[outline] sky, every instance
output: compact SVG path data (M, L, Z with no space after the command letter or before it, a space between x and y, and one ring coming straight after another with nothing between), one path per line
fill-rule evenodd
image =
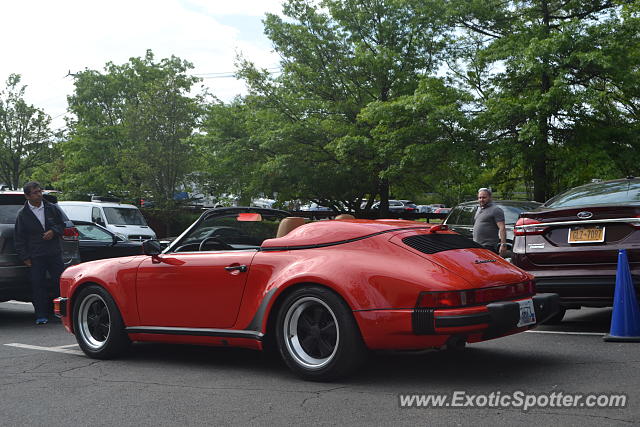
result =
M234 60L238 52L261 68L278 68L278 58L263 31L262 20L267 12L281 14L281 0L61 0L22 0L18 1L3 1L0 17L0 38L3 48L0 64L0 88L4 89L6 80L11 73L22 74L21 84L27 85L25 97L28 103L42 109L53 118L53 128L63 127L67 107L66 96L73 92L73 79L67 74L87 69L101 70L108 61L118 64L127 63L130 57L143 57L147 49L151 49L157 60L174 55L194 64L192 74L200 76L213 95L226 102L238 95L247 94L244 83L228 76L235 71Z

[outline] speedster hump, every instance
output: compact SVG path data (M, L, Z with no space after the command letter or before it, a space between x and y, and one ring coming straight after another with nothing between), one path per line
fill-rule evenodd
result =
M297 248L332 245L356 240L370 236L403 229L419 228L427 229L431 226L412 221L394 220L340 220L338 221L320 221L306 224L296 228L283 237L265 240L260 247L264 249Z

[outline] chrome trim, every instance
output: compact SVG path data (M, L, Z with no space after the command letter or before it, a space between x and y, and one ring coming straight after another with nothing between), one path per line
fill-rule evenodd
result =
M574 225L596 224L611 223L636 223L640 224L640 218L632 218L626 218L608 219L592 220L570 221L543 223L545 222L534 224L521 225L514 227L517 229L521 229L541 227L557 226Z

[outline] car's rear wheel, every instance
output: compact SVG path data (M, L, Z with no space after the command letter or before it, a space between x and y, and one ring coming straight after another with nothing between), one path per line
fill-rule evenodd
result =
M324 381L333 380L348 374L358 367L366 354L366 350L361 335L351 311L348 306L338 295L327 289L315 286L297 289L286 298L279 311L276 327L276 341L283 360L293 372L307 380Z
M75 299L73 315L74 333L79 345L85 354L92 358L107 359L115 357L122 353L129 345L130 341L125 331L121 315L113 299L106 290L99 286L93 285L81 290Z

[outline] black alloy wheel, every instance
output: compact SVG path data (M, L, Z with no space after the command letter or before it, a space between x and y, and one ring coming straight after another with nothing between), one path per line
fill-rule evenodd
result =
M307 380L324 381L334 380L351 372L360 364L366 354L366 350L359 330L348 305L337 295L328 289L317 286L308 286L296 290L287 296L279 311L276 329L276 341L282 358L292 371Z
M125 331L121 315L113 299L106 290L95 284L82 289L74 299L73 310L73 321L74 333L79 345L85 354L92 358L107 359L115 357L122 353L129 345L130 341Z

